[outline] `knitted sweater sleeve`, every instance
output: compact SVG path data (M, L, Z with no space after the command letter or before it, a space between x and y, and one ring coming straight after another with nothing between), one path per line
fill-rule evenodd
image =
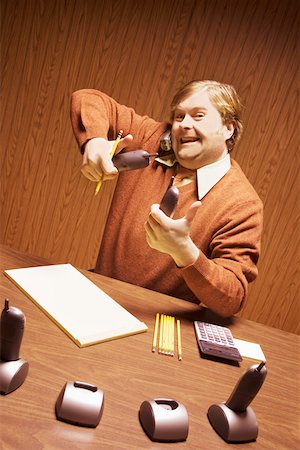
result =
M242 307L247 294L248 283L254 280L257 275L257 262L259 257L262 228L262 202L258 198L243 203L229 213L229 220L221 226L212 238L209 248L209 256L200 251L199 257L194 264L180 270L184 280L199 300L209 308L222 316L230 316L238 312Z
M76 139L82 151L84 146L88 140L98 137L102 137L111 140L115 139L120 129L123 130L123 137L130 133L134 136L134 145L136 149L142 144L148 143L157 132L162 133L166 124L155 121L147 116L142 116L135 113L134 109L128 107L117 103L114 99L103 93L97 90L91 89L83 89L74 92L71 97L71 119L73 131Z

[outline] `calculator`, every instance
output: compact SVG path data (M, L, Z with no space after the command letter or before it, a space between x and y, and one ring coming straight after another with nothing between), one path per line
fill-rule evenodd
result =
M242 361L242 358L238 349L235 345L232 334L229 328L204 322L198 321L194 321L195 331L198 344L200 349L203 354L222 358L237 361Z

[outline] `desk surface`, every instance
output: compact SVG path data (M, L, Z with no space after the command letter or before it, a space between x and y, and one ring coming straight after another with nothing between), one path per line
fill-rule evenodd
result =
M49 263L39 258L29 256L0 245L0 302L4 304L4 299L9 298L12 305L21 308L26 317L26 327L20 356L29 362L29 374L24 384L17 390L6 396L0 396L0 436L4 449L100 449L111 450L171 449L219 450L236 446L226 443L215 433L208 421L206 414L210 404L225 401L239 378L252 363L244 360L239 367L201 358L194 335L193 320L217 321L212 313L193 304L98 275L83 271L85 275L149 327L148 332L80 349L3 274L3 270ZM230 327L234 337L260 343L266 356L268 372L266 380L260 392L251 405L256 414L259 426L258 441L239 445L238 449L279 450L291 450L299 448L299 404L299 336L242 319L229 319L218 322ZM138 418L139 407L144 400L159 397L173 398L184 404L189 414L189 434L186 442L165 444L150 441L141 428ZM54 406L59 393L66 381L86 381L103 389L105 397L104 411L100 424L94 429L77 427L56 420ZM183 360L151 353L151 349L155 316L156 312L172 315L182 320Z

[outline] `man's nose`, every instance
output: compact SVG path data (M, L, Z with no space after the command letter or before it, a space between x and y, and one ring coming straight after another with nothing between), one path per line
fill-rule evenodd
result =
M180 121L180 126L183 128L192 128L192 117L188 115L185 115L181 122Z

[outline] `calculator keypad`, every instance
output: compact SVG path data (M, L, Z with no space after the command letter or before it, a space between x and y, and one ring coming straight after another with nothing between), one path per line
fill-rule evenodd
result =
M198 343L201 351L206 354L219 357L233 360L241 362L242 358L237 348L234 343L231 331L228 328L204 322L196 321L195 320L194 324Z

